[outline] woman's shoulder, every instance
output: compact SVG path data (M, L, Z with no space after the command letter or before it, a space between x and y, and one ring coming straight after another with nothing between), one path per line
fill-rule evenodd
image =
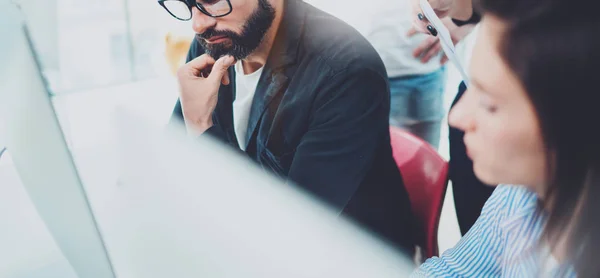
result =
M483 208L482 215L488 214L494 214L501 218L497 220L509 218L524 211L529 211L531 208L536 206L538 199L535 193L524 186L516 185L498 185L489 199Z
M502 184L497 186L492 195L491 199L495 198L502 201L504 205L517 205L522 203L537 202L537 197L536 193L530 190L524 186L518 185L514 185Z
M525 213L525 207L535 204L537 199L535 194L522 186L508 185L498 185L487 201L479 218L475 224L454 248L449 249L440 257L430 258L413 273L411 277L496 277L502 275L502 262L509 243L506 232L505 224Z

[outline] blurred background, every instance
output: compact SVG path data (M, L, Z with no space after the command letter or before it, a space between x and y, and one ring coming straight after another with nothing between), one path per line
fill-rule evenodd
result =
M175 20L154 1L138 0L90 0L86 1L64 0L16 0L21 6L28 22L57 113L85 185L92 195L95 187L118 182L117 165L108 165L106 157L114 155L111 147L115 139L112 115L118 107L125 107L150 120L157 125L166 125L177 97L177 86L172 72L183 61L186 50L193 36L190 23ZM75 277L74 273L62 255L39 217L20 182L19 175L13 167L9 150L0 156L0 259L0 277ZM452 200L452 187L449 185L440 225L440 252L454 245L460 237ZM445 97L446 108L450 106L456 92L460 78L453 66L449 65ZM443 124L439 152L448 159L447 125ZM309 0L308 2L335 15L327 0ZM359 29L366 24L360 17L347 16L344 20ZM468 37L459 47L459 53L473 43ZM2 137L0 133L0 150L3 150ZM59 276L47 276L51 273L60 273Z

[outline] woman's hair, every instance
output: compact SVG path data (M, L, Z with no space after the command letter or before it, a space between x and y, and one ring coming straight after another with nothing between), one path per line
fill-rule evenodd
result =
M600 57L600 23L600 19L594 1L572 0L480 0L483 14L494 16L506 24L499 50L503 59L521 82L536 111L548 157L548 183L544 198L549 217L544 232L544 239L548 239L552 249L556 248L557 242L566 236L568 261L573 265L579 277L600 277L600 169Z

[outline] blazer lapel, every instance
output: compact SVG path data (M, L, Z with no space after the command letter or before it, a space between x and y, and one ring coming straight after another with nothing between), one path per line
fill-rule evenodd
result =
M255 135L259 121L273 99L278 94L283 92L288 82L288 75L294 71L289 66L295 63L298 53L298 47L301 42L301 38L303 34L306 12L306 4L298 0L289 0L284 2L284 14L272 48L264 70L257 86L250 113L245 142L247 146Z
M221 127L226 134L228 139L232 144L237 146L237 138L235 132L233 121L233 101L235 98L235 71L232 66L229 69L230 85L226 86L221 86L219 90L218 101L218 105L219 109L217 115Z
M255 95L252 104L248 122L248 127L245 142L246 146L248 146L256 131L258 123L264 113L275 96L283 91L288 79L284 74L279 72L273 73L270 71L264 71L257 86Z

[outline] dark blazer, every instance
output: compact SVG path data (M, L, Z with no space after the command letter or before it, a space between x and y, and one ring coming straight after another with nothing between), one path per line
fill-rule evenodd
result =
M412 217L408 196L391 153L388 116L390 103L386 71L382 62L375 50L357 31L341 21L299 0L286 0L283 18L272 50L259 81L249 117L246 154L265 169L296 184L325 201L339 211L365 226L396 245L412 252L413 248L412 230ZM232 102L235 97L235 82L221 87L213 118L214 125L206 132L239 150L233 125ZM189 52L188 61L204 53L201 46L194 41ZM183 119L179 101L175 107L173 119ZM236 81L234 71L232 66L229 70L230 81Z

